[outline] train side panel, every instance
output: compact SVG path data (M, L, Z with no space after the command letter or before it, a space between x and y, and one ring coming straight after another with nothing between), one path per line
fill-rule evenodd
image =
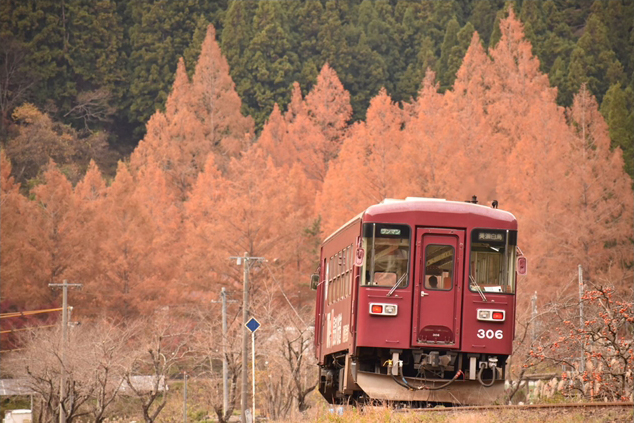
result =
M320 288L317 293L320 297L320 319L315 323L320 324L317 354L319 364L324 364L324 357L340 351L351 351L354 347L354 330L359 269L354 264L354 255L356 248L356 243L360 233L361 220L359 219L351 222L335 234L327 239L322 248L320 268Z

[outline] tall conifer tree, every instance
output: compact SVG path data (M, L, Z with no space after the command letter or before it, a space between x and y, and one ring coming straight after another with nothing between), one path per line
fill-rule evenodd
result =
M0 277L2 281L2 297L11 301L21 308L29 309L41 306L50 302L52 294L47 285L49 281L46 267L42 265L47 261L47 251L43 249L39 241L43 230L43 222L38 212L36 203L29 200L20 193L20 186L11 175L11 164L4 151L0 149L0 230L2 234L2 241L0 245Z

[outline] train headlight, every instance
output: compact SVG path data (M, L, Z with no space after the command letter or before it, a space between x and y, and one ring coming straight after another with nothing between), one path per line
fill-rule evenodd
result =
M370 314L375 315L396 316L398 312L398 305L394 304L390 304L370 303Z
M477 311L477 319L481 321L485 321L502 322L505 320L505 311L503 310L479 309Z

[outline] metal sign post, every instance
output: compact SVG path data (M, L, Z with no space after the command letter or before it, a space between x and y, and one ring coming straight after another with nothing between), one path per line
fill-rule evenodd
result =
M245 252L243 257L229 257L232 259L236 259L238 265L243 264L243 322L246 326L248 317L249 303L248 299L249 287L249 283L248 278L251 262L257 263L266 260L262 257L251 257ZM242 374L241 410L241 422L246 423L247 397L248 381L246 367ZM242 345L242 360L243 366L246 364L248 351L247 333L246 328L243 330Z
M253 397L252 404L252 416L255 421L255 359L255 332L261 325L256 319L252 317L245 325L251 332L252 340L252 393Z

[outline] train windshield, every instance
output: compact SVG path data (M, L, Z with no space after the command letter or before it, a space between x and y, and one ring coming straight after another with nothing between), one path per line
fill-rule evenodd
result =
M472 233L471 244L469 283L471 291L479 292L482 296L488 293L515 293L515 268L517 235L517 231L474 229Z
M378 286L395 288L403 288L408 286L408 275L410 251L410 226L373 223L365 223L363 229L363 247L366 252L366 256L363 268L361 284L365 286Z

